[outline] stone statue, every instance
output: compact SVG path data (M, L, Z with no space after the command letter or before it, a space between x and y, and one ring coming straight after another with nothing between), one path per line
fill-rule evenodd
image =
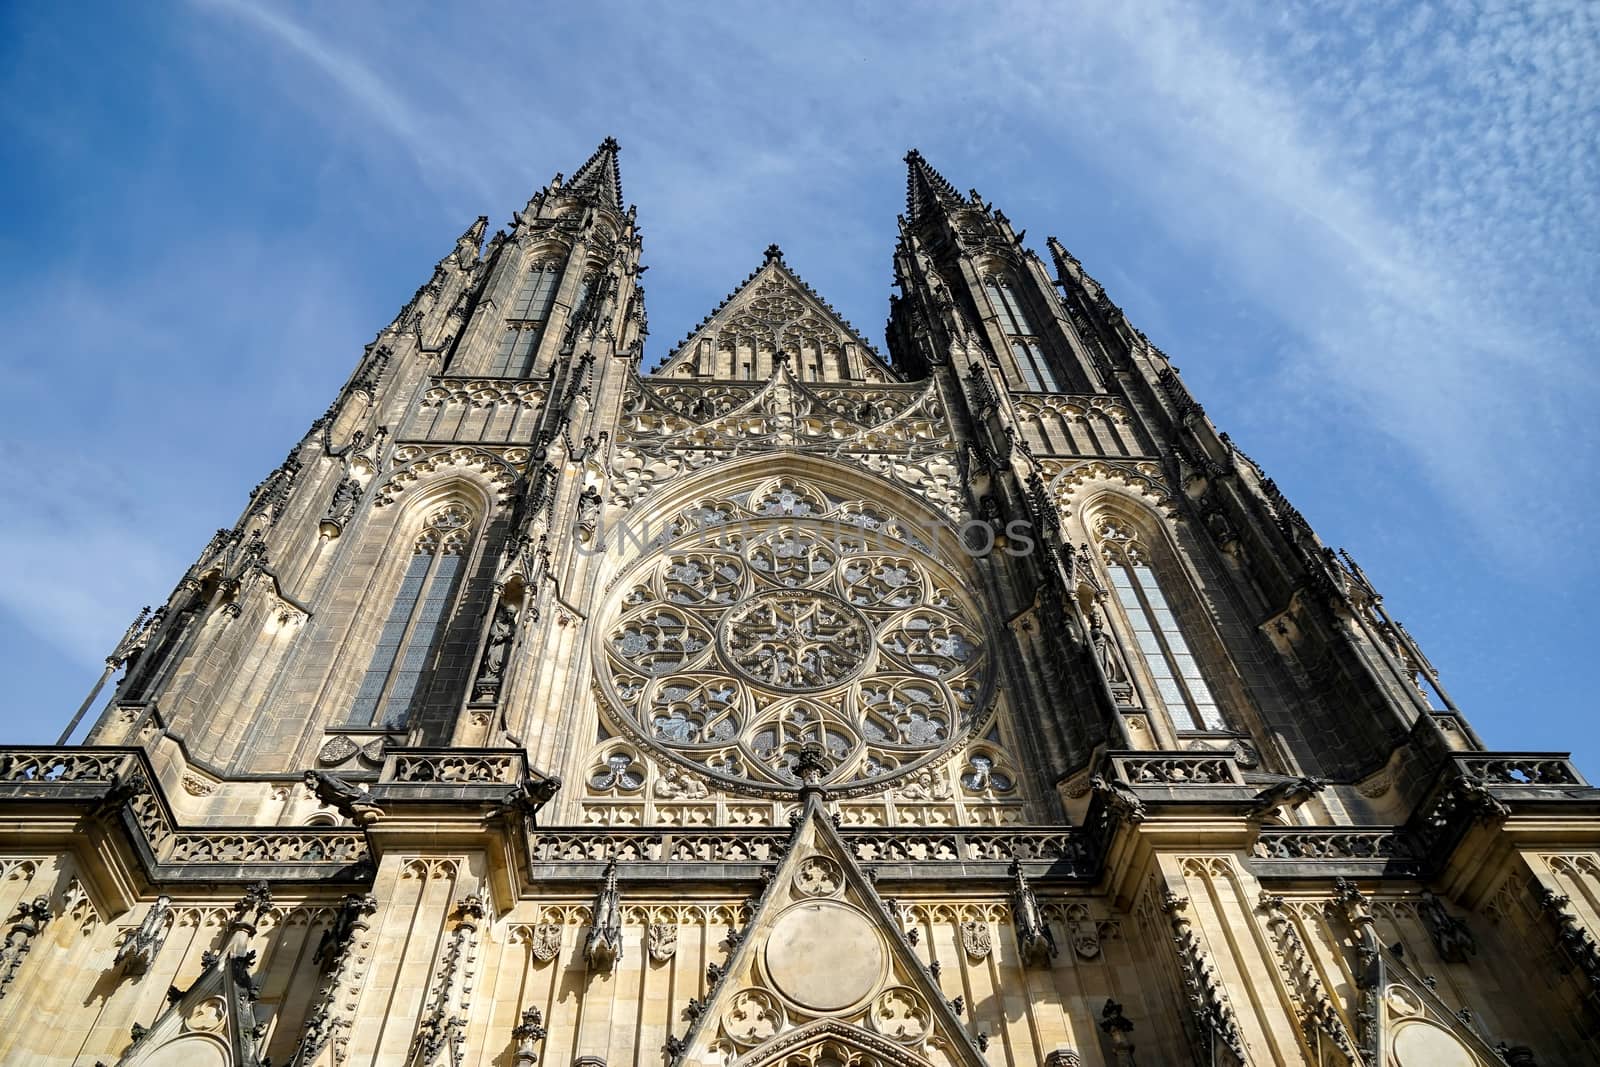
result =
M1043 916L1037 900L1022 870L1020 861L1013 859L1009 871L1013 881L1011 895L1012 915L1021 958L1025 966L1030 964L1048 966L1050 960L1058 951L1052 934Z
M384 812L373 800L369 791L331 773L315 770L306 770L304 780L306 785L321 803L332 807L345 817L350 819L359 826L366 826L376 822L384 816Z
M1450 963L1466 963L1476 954L1478 946L1474 937L1464 920L1448 913L1440 899L1431 892L1423 891L1419 911L1441 958Z
M491 699L498 694L503 678L505 665L510 649L516 626L516 613L510 605L502 601L497 607L494 618L490 625L488 638L477 678L474 684L475 699Z
M341 524L345 523L353 513L360 494L361 486L355 479L348 476L342 478L331 499L328 513L329 518Z
M48 897L42 895L19 904L0 950L0 999L7 993L17 970L30 950L33 942L53 916Z
M174 917L169 896L163 894L158 897L138 927L128 932L118 946L115 961L125 976L136 977L145 974L158 956L172 926Z
M502 797L499 803L502 811L532 818L547 803L551 800L562 785L562 779L558 776L525 777Z
M1298 777L1277 783L1259 792L1253 800L1250 817L1256 819L1264 819L1281 810L1293 810L1324 789L1327 785L1322 780L1310 777Z
M1141 822L1147 817L1143 802L1134 790L1125 783L1114 779L1107 779L1104 775L1096 774L1090 778L1090 787L1092 791L1103 798L1108 812L1115 818L1122 818L1133 823Z
M584 945L585 958L592 972L609 973L622 956L623 948L621 927L620 896L617 885L617 861L613 857L605 869L603 884L591 908L592 917L590 931Z
M579 495L576 522L576 532L580 540L586 542L592 540L598 527L602 503L602 498L597 486L587 485Z
M1106 1035L1113 1052L1115 1067L1135 1067L1134 1054L1136 1047L1130 1035L1134 1028L1134 1024L1124 1016L1122 1005L1109 998L1103 1007L1100 1028Z

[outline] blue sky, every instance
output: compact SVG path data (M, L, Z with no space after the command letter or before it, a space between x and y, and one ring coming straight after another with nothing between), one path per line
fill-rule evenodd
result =
M1567 749L1600 777L1600 733L1585 673L1595 658L1595 377L1600 209L1600 7L1580 0L1497 11L1481 4L1377 6L1341 3L1073 5L706 5L555 5L315 4L209 0L124 6L8 5L0 13L0 293L9 416L0 428L6 518L0 524L0 661L7 687L6 741L53 741L139 605L160 602L215 528L233 523L248 493L324 408L368 342L478 213L500 226L556 170L570 173L608 133L622 141L624 190L645 232L651 362L661 357L779 242L789 262L869 337L882 342L905 149L917 145L961 190L976 186L1041 248L1055 233L1177 363L1213 418L1271 473L1328 542L1351 550L1443 673L1445 684L1495 749Z

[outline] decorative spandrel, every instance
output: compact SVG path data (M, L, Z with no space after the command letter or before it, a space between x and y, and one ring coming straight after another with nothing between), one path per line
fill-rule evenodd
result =
M806 745L820 745L829 763L828 785L846 789L879 787L938 760L971 737L986 715L991 669L978 613L963 591L961 580L932 557L926 546L937 538L912 535L910 523L872 515L796 479L785 478L686 509L616 585L604 625L598 631L601 696L615 727L658 752L742 792L785 793L799 785L792 762Z

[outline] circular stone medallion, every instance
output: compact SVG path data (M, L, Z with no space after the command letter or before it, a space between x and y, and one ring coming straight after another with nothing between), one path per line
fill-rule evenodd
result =
M737 671L760 686L791 692L808 692L829 688L845 682L862 668L873 645L869 626L856 609L829 594L812 591L775 591L755 595L733 608L722 621L719 638L725 658Z
M1443 1029L1426 1022L1413 1022L1397 1028L1392 1045L1392 1053L1395 1061L1402 1067L1474 1067L1478 1061L1455 1037Z
M765 947L765 966L776 988L800 1007L819 1012L840 1011L860 1002L876 989L882 978L886 951L876 931L864 916L841 903L814 899L791 908L776 921Z

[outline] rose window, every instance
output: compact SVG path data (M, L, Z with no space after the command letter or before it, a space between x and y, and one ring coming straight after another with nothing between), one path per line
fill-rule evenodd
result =
M795 479L775 479L749 493L694 505L671 522L646 556L616 581L605 625L597 630L600 690L607 713L617 727L661 753L746 789L785 790L798 784L791 765L802 747L820 745L828 759L830 785L866 789L938 759L971 737L985 715L989 668L982 627L960 579L931 558L924 541L868 504L839 500Z

